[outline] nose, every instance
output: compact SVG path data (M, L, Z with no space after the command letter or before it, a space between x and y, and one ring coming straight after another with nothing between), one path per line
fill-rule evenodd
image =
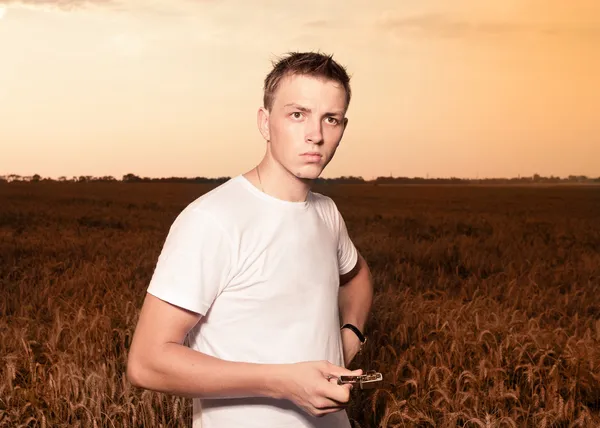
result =
M306 142L312 144L323 144L323 138L322 125L321 121L317 119L318 120L313 120L307 121L307 126L305 138Z

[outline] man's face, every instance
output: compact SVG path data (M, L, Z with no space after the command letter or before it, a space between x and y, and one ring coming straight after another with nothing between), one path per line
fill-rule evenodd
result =
M336 82L301 75L283 77L274 96L272 109L270 113L263 108L259 110L259 127L265 139L270 140L270 150L272 157L290 173L301 179L316 179L333 157L343 135L347 122L345 117L346 103L346 94L342 85Z

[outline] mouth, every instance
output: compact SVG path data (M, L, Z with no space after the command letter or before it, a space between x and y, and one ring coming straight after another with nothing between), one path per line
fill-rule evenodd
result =
M316 152L306 152L308 153L303 153L301 156L307 161L311 163L319 162L321 160L322 156L320 153Z

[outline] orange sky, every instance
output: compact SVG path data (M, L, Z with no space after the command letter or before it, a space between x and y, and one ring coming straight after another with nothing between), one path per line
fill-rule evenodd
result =
M57 176L138 174L144 176L230 176L249 170L264 154L264 143L256 127L256 111L262 101L262 82L275 56L291 50L320 50L334 55L352 74L353 99L348 113L349 123L342 145L323 176L360 175L368 179L379 175L449 177L507 177L537 174L600 176L600 0L422 0L413 2L352 0L287 2L271 0L47 0L0 1L0 174Z

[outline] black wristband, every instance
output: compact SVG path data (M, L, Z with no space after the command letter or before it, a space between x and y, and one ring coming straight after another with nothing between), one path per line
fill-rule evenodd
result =
M351 324L347 323L342 326L341 329L347 328L353 331L357 336L362 344L363 344L366 342L366 338L357 327Z

